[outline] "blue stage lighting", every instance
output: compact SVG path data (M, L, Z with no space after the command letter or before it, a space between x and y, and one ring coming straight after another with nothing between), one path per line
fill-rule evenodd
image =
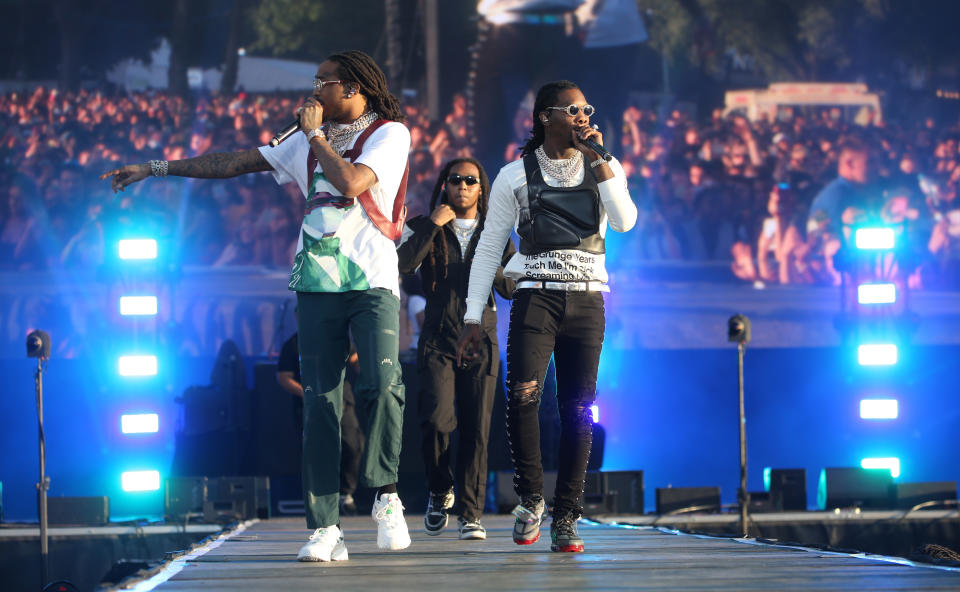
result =
M884 366L895 365L898 360L898 350L896 344L865 344L858 347L858 361L861 366Z
M123 434L157 433L159 428L159 423L158 414L154 413L148 413L146 414L125 414L121 416L121 428Z
M764 467L763 472L763 477L764 491L770 491L771 480L771 476L772 468L770 467Z
M859 304L890 304L896 302L896 286L892 283L877 283L875 284L862 284L858 286L858 300Z
M158 254L157 243L156 239L123 239L119 241L119 255L120 259L133 260L156 259Z
M887 469L890 471L892 478L899 478L901 470L899 458L893 457L876 457L872 458L865 458L861 460L861 467L865 469Z
M158 311L158 302L156 296L122 296L120 299L120 314L126 316L141 316L156 315Z
M121 376L129 377L144 376L152 376L156 375L158 370L157 357L152 355L128 355L119 357L118 366L118 371Z
M863 419L896 419L898 416L898 400L894 399L864 399L860 401L860 417Z
M593 423L599 423L599 408L597 404L593 404L590 406L590 410Z
M855 235L855 243L857 248L863 250L886 250L893 249L895 245L895 235L893 229L889 228L861 228L856 230Z
M145 471L131 471L123 472L121 476L121 482L123 491L128 492L136 492L155 491L160 489L160 475L158 471L154 470L147 470Z

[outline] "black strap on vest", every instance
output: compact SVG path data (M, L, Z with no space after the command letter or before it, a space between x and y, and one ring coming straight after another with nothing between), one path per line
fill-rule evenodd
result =
M519 251L525 255L532 255L558 249L572 249L597 254L605 253L604 238L599 234L600 216L600 202L598 185L592 170L585 171L583 181L576 187L554 187L546 184L535 154L527 154L523 158L527 184L526 191L521 191L518 200L520 207L518 233L521 238Z

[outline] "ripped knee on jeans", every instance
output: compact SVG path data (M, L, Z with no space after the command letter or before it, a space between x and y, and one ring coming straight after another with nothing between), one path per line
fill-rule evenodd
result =
M541 392L540 383L536 380L525 382L514 382L509 384L509 401L512 405L521 406L535 405L539 404Z
M570 403L563 403L559 405L559 411L561 418L583 426L592 426L593 420L591 407L593 403L588 401L579 401Z

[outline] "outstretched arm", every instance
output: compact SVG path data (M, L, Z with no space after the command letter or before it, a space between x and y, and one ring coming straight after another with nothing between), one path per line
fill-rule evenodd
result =
M196 178L228 178L248 173L274 170L256 148L250 150L228 153L213 153L181 160L169 161L167 175ZM125 187L152 175L150 163L142 164L128 165L121 168L112 170L101 175L101 180L111 178L113 192L123 191Z

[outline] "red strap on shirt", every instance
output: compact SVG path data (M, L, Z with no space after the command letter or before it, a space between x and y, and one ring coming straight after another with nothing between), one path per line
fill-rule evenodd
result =
M388 238L395 241L400 238L404 225L407 211L404 203L409 171L409 163L406 163L404 171L392 209L392 219L388 220L382 213L373 198L369 188L356 196L371 222ZM360 156L364 144L372 133L389 121L385 119L378 119L362 131L351 149L344 152L343 157L353 162ZM307 165L307 178L311 180L317 161L311 146L308 150Z

